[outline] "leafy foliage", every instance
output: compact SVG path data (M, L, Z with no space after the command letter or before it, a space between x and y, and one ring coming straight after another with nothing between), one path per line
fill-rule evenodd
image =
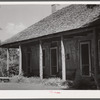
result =
M19 69L18 64L12 64L11 66L10 64L9 72L8 70L9 76L18 75L19 71Z
M9 71L7 71L7 49L3 48L0 48L0 77L3 76L8 76L9 73L9 76L14 75L12 74L17 75L18 73L19 59L19 54L18 50L14 48L10 49L9 50Z

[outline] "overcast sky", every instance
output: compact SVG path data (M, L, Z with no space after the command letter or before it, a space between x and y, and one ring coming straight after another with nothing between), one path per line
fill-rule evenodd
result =
M33 24L47 16L51 14L51 5L1 5L0 8L0 40L3 41L11 37L17 33L23 30ZM61 8L65 6L67 5L60 5L60 9Z

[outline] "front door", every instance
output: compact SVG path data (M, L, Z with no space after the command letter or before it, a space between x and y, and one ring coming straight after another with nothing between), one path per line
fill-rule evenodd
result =
M51 69L51 75L54 76L56 75L58 70L57 65L58 67L58 63L57 59L58 61L57 56L57 47L54 47L50 49L50 55L51 55L50 59L51 63L50 61Z

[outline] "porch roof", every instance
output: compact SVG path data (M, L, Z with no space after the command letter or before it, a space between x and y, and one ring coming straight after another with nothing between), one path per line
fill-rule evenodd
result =
M63 9L59 10L56 12L50 15L36 23L22 31L11 38L1 43L1 46L7 45L13 43L20 42L26 40L28 40L36 38L43 36L49 35L64 31L67 31L80 28L85 27L89 25L93 22L97 20L98 18L99 20L100 12L100 6L96 6L92 8L88 8L87 5L70 5L70 6L62 8Z

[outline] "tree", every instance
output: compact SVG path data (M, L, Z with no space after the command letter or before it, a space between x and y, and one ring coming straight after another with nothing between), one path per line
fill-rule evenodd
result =
M9 73L10 75L14 74L14 75L18 74L19 62L19 53L17 49L13 48L9 49L9 56L10 54L9 59ZM0 48L0 76L7 76L7 49L5 48Z

